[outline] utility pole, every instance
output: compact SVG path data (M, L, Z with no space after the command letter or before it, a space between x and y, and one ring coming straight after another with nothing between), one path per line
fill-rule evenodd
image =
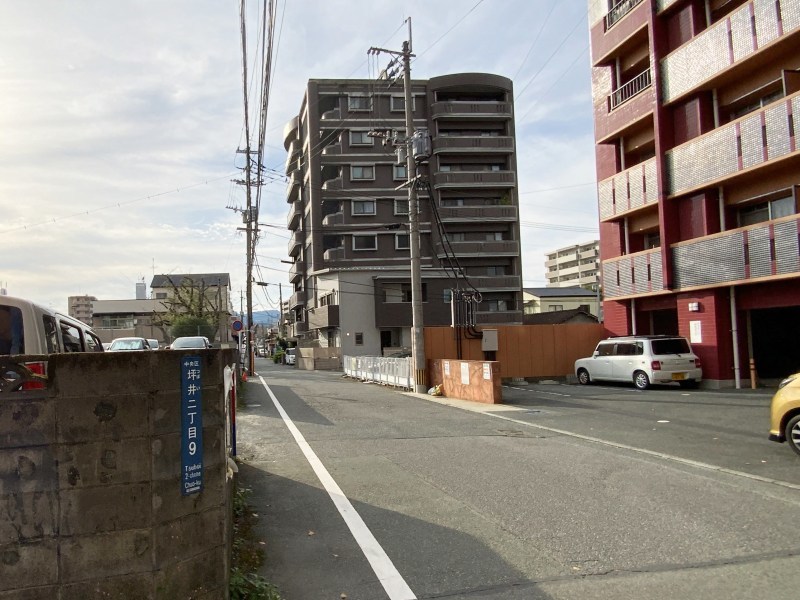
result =
M409 210L409 230L411 279L412 315L412 359L414 371L415 392L424 394L427 390L425 353L424 348L421 270L419 215L419 208L416 190L416 163L411 143L415 133L413 118L413 104L411 78L412 41L411 20L408 17L408 41L403 42L403 48L401 52L374 47L369 49L368 54L386 53L402 59L404 88L406 136L404 140L399 141L400 147L405 149L407 170L407 179Z
M282 287L281 283L278 284L279 290L279 312L278 329L280 337L285 337L283 334L283 314L282 291Z

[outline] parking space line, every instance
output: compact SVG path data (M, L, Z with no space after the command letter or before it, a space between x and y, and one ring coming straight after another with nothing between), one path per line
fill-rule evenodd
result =
M345 522L386 592L391 600L416 600L416 596L412 591L381 546L308 443L283 408L263 377L259 376L261 382L290 432Z

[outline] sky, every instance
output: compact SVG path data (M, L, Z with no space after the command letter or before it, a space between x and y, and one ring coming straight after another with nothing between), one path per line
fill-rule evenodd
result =
M40 0L0 3L0 286L8 292L66 312L67 296L89 294L103 300L135 298L135 282L144 280L148 289L154 274L230 272L234 304L245 287L245 240L239 208L245 204L245 189L233 181L242 177L244 134L242 46L238 0L137 0L133 2ZM254 288L254 310L277 308L277 284L289 295L287 245L283 126L298 113L308 78L369 78L375 74L366 52L372 45L399 50L409 33L404 19L411 17L413 42L412 78L421 79L457 72L495 73L514 80L523 280L524 287L545 286L544 254L561 247L597 239L597 208L586 0L302 0L277 2L276 36L266 129L265 167L276 170L262 191L256 279L275 285ZM259 32L259 1L246 0L248 69L252 85Z

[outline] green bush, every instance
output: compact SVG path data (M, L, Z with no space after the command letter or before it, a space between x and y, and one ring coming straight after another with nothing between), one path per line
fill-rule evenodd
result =
M171 333L174 338L188 336L204 336L213 339L216 332L216 328L204 318L190 315L176 317L171 327Z
M283 350L278 350L274 353L273 358L273 362L277 364L282 363L283 361L283 357L285 353Z

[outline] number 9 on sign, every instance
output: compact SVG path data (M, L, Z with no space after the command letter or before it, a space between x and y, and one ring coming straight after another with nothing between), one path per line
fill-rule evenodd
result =
M190 456L191 455L195 455L197 450L197 446L196 442L192 441L193 442L190 442L188 447Z

